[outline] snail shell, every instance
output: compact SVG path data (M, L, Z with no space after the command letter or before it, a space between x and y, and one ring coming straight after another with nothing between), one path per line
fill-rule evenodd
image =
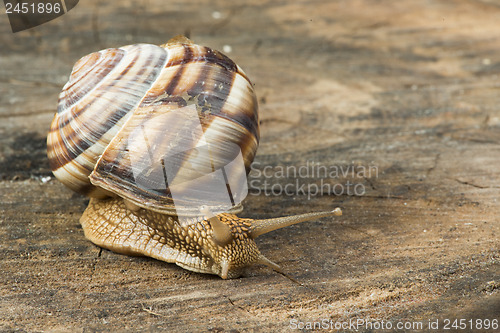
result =
M191 216L200 215L198 207L204 205L215 212L220 211L222 198L215 196L200 194L183 196L184 202L173 203L170 179L166 186L163 177L146 177L152 173L161 176L161 166L139 166L146 159L159 160L168 156L169 164L174 166L170 173L179 179L185 177L195 179L200 169L186 167L186 160L195 161L202 140L211 141L211 167L217 169L226 165L240 153L247 173L257 150L259 135L258 107L252 84L241 68L220 52L194 44L186 38L178 37L161 46L140 44L102 50L83 57L75 64L70 77L60 95L57 113L53 119L47 141L50 166L55 176L64 184L75 191L96 198L120 196L134 205L161 213L176 214ZM192 120L201 123L201 132L178 136ZM241 205L236 204L227 211L235 213L241 211ZM240 179L246 175L236 172L232 177ZM178 121L178 115L184 115L184 121ZM198 190L202 192L208 189L200 185ZM195 190L180 187L181 192ZM195 202L200 197L204 197L204 202ZM174 174L182 167L182 174Z

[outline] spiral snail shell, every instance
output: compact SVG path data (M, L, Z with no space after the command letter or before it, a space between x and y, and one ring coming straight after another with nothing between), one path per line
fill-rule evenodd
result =
M193 43L185 37L179 36L162 45L139 44L104 50L90 54L78 60L60 95L58 107L47 138L47 152L52 172L64 185L91 198L88 206L80 220L87 238L96 244L120 253L151 256L197 272L215 274L225 278L238 277L246 266L259 263L280 269L259 252L253 239L261 234L289 225L314 218L341 214L339 210L266 220L241 219L234 215L242 210L240 203L246 193L246 175L255 156L259 140L259 125L257 101L251 82L241 68L220 52ZM205 177L206 173L224 175L222 185L230 194L231 202L228 206L226 191L215 190L214 176Z

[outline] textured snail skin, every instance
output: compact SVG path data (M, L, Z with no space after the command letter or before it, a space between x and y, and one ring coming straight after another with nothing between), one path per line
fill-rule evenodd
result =
M184 227L180 225L175 215L168 215L142 209L135 212L128 209L121 197L107 200L91 199L88 207L81 218L81 223L85 232L85 236L95 244L123 254L148 256L164 261L176 264L186 269L201 273L216 274L224 278L236 278L241 274L244 267L257 262L261 255L256 244L250 235L251 227L251 220L239 218L232 214L218 214L219 220L230 227L231 235L231 242L225 246L221 246L214 241L212 228L209 221L201 219L196 223ZM226 273L222 267L227 267Z
M173 205L170 188L157 189L166 183L146 187L134 181L132 161L146 159L146 147L128 145L136 127L146 128L159 149L152 152L151 160L163 160L167 151L177 144L180 131L176 131L175 126L164 128L154 121L156 114L168 115L174 110L196 109L203 134L213 144L215 155L211 166L216 170L226 165L233 155L228 146L236 146L240 152L247 173L254 158L259 141L259 127L256 97L251 83L242 70L228 58L217 51L194 44L184 37L178 37L161 46L140 44L105 50L85 56L75 64L70 78L60 95L59 106L47 138L47 152L51 168L55 176L68 187L91 198L88 206L80 220L86 237L97 245L122 254L147 256L173 263L192 271L219 275L223 279L239 277L245 267L255 264L263 264L279 271L279 266L270 261L259 252L254 239L260 235L289 225L322 217L340 215L340 210L307 214L264 220L242 219L231 213L242 211L241 205L236 205L231 211L213 216L218 201L206 196L206 202L188 198L185 205ZM181 223L178 214L191 223Z

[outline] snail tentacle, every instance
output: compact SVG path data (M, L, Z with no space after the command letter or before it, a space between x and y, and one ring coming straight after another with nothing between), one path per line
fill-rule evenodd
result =
M335 216L341 216L342 212L340 208L336 208L332 211L320 212L316 212L297 215L268 219L258 220L254 220L251 231L251 237L256 238L261 235L278 229L302 222L308 221L324 217Z

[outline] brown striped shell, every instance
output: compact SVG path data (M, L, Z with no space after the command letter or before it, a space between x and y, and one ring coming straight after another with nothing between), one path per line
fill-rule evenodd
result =
M259 137L259 127L256 98L251 82L239 66L220 52L194 44L186 38L176 38L161 46L146 44L139 44L104 50L87 55L78 61L60 95L58 108L47 139L49 162L54 175L69 188L91 197L101 198L118 195L139 206L162 213L181 213L188 216L199 215L199 206L205 205L217 212L220 197L209 195L210 187L196 186L194 198L209 197L208 202L193 202L187 197L173 205L171 188L189 193L194 188L182 188L190 182L163 182L165 169L147 166L149 160L167 160L170 166L169 173L185 170L176 174L177 179L185 178L194 179L204 162L195 159L205 141L210 141L210 151L205 152L213 157L208 165L215 171L239 157L244 162L244 173L233 172L230 177L241 179L249 169L257 149ZM237 201L229 211L236 212L242 210ZM199 167L186 168L186 158ZM200 123L198 131L185 129Z

